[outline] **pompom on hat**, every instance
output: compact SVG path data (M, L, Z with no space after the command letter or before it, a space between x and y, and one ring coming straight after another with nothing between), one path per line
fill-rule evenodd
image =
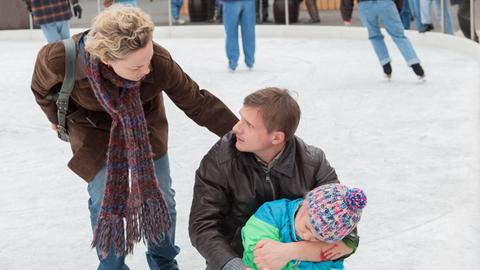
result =
M341 240L353 230L360 221L362 210L366 205L367 199L363 191L357 188L350 188L342 184L326 184L318 187L307 193L305 200L310 222L312 226L322 241L332 243Z

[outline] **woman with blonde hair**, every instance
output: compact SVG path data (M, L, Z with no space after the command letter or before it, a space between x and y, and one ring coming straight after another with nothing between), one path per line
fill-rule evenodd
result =
M152 40L154 25L150 17L138 8L115 5L99 14L95 19L90 30L73 36L77 50L77 69L73 90L70 97L67 127L73 156L68 165L73 171L88 183L90 219L94 235L92 244L96 249L100 262L99 269L128 269L124 261L127 254L132 252L135 243L144 240L148 244L147 259L150 269L178 269L175 257L180 249L174 244L176 215L174 193L171 185L167 149L168 127L163 100L163 91L189 117L199 125L204 126L220 137L228 132L239 119L217 98L206 90L200 90L198 85L183 71L166 50ZM44 46L38 53L31 86L37 102L55 129L58 123L56 104L48 99L47 95L57 91L63 80L65 71L65 55L63 43L59 42Z

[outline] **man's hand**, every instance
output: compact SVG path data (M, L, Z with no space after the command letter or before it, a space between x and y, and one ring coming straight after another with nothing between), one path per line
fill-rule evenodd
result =
M73 8L74 16L78 18L79 19L81 19L82 11L82 10L81 6L77 3L73 5Z
M53 129L56 133L58 130L57 125L52 123L51 124L52 131Z
M286 243L281 243L276 241L270 240L260 240L256 245L254 249L254 261L258 268L264 270L278 270L284 267L289 261L293 259L289 250L289 245Z

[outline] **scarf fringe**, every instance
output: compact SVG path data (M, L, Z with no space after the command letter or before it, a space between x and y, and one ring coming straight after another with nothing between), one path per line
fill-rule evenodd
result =
M148 199L138 207L128 207L129 210L127 214L126 221L127 242L126 247L126 252L130 254L133 250L134 244L139 242L141 239L144 242L149 242L155 245L159 245L164 238L166 233L171 232L172 223L169 212L163 197L155 198Z
M96 247L99 251L99 255L103 258L107 257L112 246L116 257L124 256L128 254L132 254L135 244L143 240L144 243L149 242L155 245L159 245L167 233L171 232L172 223L166 203L161 203L163 198L157 199L150 199L143 203L137 207L130 207L125 218L126 224L126 232L127 238L125 242L124 225L124 219L115 215L108 215L98 219L96 226L92 243L92 248Z
M115 215L106 215L101 218L99 217L96 225L93 240L91 245L93 249L95 246L98 250L98 254L103 258L107 258L111 248L113 248L115 255L118 257L126 255L125 250L125 237L123 232L124 230L124 223L123 218Z

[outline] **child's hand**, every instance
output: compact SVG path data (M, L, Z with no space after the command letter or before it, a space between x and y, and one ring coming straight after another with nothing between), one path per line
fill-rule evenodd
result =
M290 257L291 253L290 253L288 248L288 244L275 241L271 240L262 240L257 243L254 249L254 261L259 269L278 270L282 269L289 261L294 259Z
M321 260L324 261L336 260L340 258L353 252L353 250L347 246L344 242L340 241L337 242L332 244L328 244L329 246L328 248L322 249L321 253L320 254Z

